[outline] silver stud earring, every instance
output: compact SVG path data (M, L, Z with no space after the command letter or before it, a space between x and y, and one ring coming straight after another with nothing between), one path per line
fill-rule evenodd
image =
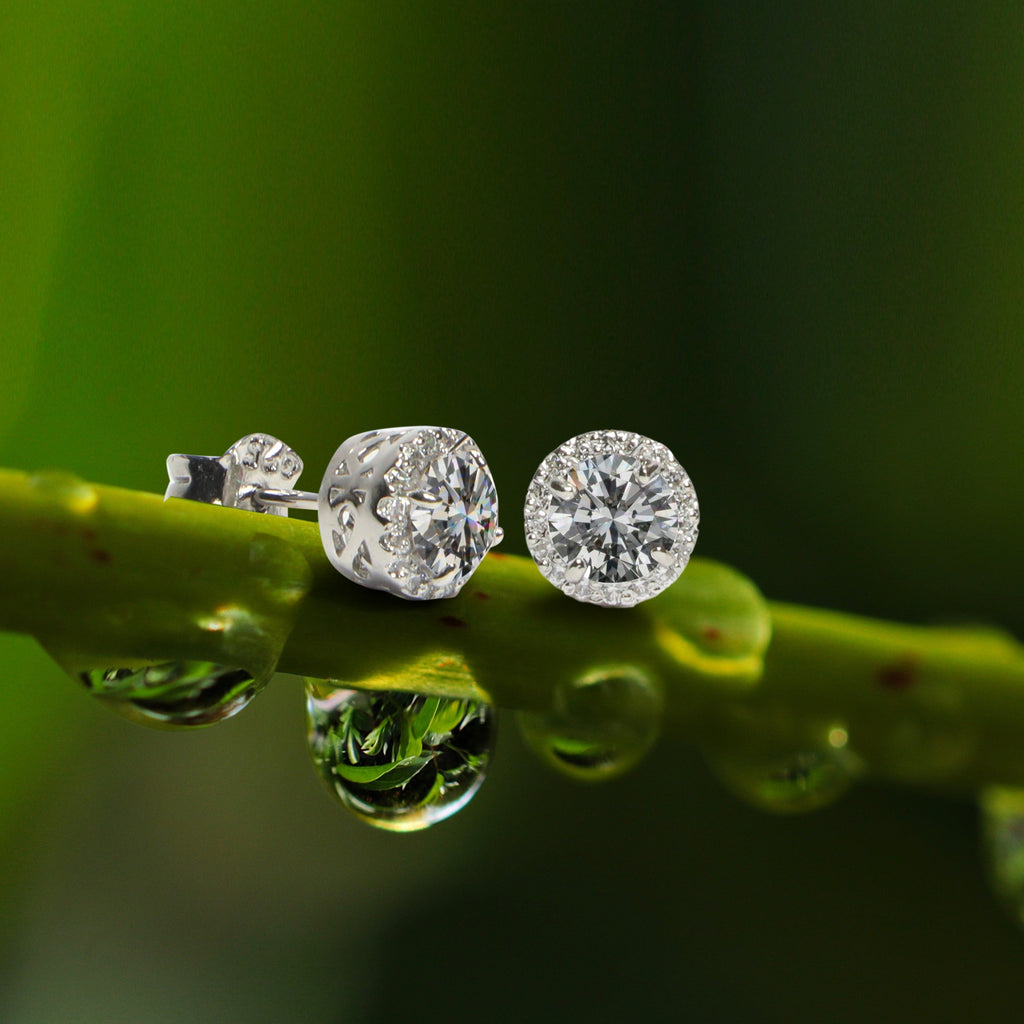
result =
M580 601L607 606L630 606L654 596L675 581L685 568L697 539L699 512L695 491L688 475L666 446L641 435L624 431L606 430L584 433L560 445L541 463L528 489L525 511L526 543L542 574L562 591Z
M286 515L288 507L317 510L322 544L329 560L340 573L356 583L413 600L455 597L490 548L502 540L495 484L485 459L471 436L450 428L419 426L377 430L349 437L334 453L317 494L293 489L303 464L284 444L266 435L249 435L220 458L173 455L167 460L171 482L167 495Z

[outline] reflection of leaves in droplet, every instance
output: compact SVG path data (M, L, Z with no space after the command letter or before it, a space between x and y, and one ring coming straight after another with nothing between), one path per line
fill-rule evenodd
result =
M412 714L409 724L410 735L417 740L421 739L428 731L441 703L440 698L434 697L423 698L422 706ZM458 702L451 702L458 705Z
M438 737L451 732L461 723L465 726L472 720L477 719L481 713L479 709L472 706L472 702L461 700L447 700L439 703L429 724L429 731L428 736Z
M359 746L362 752L366 755L371 757L375 756L381 752L385 741L385 722L381 724L366 734Z
M566 737L551 737L548 742L551 753L566 765L588 771L601 772L615 766L616 760L614 750L603 744Z
M311 751L321 775L344 804L371 823L394 829L422 827L442 819L464 804L480 784L488 760L493 732L490 708L481 702L390 692L364 692L340 689L320 697L311 687L308 702Z
M354 783L366 786L377 783L371 788L384 788L401 785L408 781L430 760L430 756L409 757L396 763L388 762L381 764L361 766L342 764L337 765L333 768L337 775Z
M845 751L823 745L815 748L785 753L745 750L717 751L708 755L708 763L723 785L745 801L759 809L781 812L799 812L813 810L833 802L849 789L856 777L856 761Z
M79 672L78 678L94 694L134 719L152 724L175 726L199 726L221 721L235 714L247 705L258 689L252 676L243 669L200 661L170 661L142 667L94 669Z
M521 712L517 717L521 732L528 745L546 762L564 774L586 782L613 778L626 772L643 757L654 743L660 727L662 703L660 689L643 673L633 667L619 666L597 670L555 688L551 710L541 712Z

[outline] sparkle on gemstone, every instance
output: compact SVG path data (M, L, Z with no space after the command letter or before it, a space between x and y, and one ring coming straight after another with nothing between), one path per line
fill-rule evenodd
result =
M645 578L665 564L667 555L680 532L679 511L674 490L654 465L621 453L606 453L580 459L559 485L552 489L547 517L551 541L556 553L568 563L584 569L588 580L597 583L623 583Z
M490 474L476 462L456 451L435 458L426 468L415 492L410 495L409 519L413 549L432 579L444 577L454 583L460 583L471 574L491 546L497 523L497 496Z

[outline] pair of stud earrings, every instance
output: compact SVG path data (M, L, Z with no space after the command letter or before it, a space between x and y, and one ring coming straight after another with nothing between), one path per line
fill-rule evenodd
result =
M284 516L290 507L316 510L324 552L337 571L356 583L414 600L455 597L489 550L502 540L496 486L483 454L470 436L452 428L420 426L376 430L347 438L330 460L318 494L295 489L304 464L297 454L270 434L252 434L240 440L221 457L171 455L168 459L169 486L166 495ZM526 543L542 574L562 591L582 602L626 608L661 592L681 574L696 543L699 511L693 483L667 447L633 432L608 430L584 433L560 445L539 465L528 490L525 507Z

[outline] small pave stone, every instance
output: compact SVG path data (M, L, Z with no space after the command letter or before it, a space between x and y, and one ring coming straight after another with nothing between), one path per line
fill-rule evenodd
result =
M390 496L385 496L378 501L376 509L378 517L385 521L391 522L396 521L405 513L405 506L401 498Z

